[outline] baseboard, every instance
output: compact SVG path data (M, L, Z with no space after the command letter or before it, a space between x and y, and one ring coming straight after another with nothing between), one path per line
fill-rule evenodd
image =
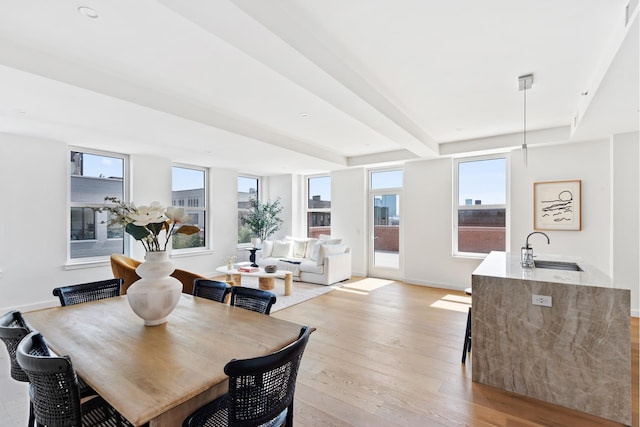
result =
M21 312L26 312L55 307L61 305L58 299L49 301L13 307L7 307L0 309L0 313L5 313L12 310L17 310Z
M463 291L471 285L463 284L458 284L446 282L428 281L420 280L421 279L404 278L403 281L405 283L436 288L439 288L453 290Z

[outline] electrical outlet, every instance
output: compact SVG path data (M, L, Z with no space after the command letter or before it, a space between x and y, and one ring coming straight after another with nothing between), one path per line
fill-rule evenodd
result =
M532 295L532 304L535 305L548 307L552 307L552 298L551 296L539 295L534 295L536 294Z

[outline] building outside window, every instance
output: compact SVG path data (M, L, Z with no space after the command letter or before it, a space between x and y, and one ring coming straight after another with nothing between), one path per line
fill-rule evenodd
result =
M126 157L122 155L85 150L71 150L70 154L69 225L69 258L74 260L90 258L100 258L107 257L114 253L125 253L122 227L108 227L108 214L104 212L97 212L98 208L103 207L107 196L116 198L125 201L125 171Z
M330 176L314 176L307 178L307 237L314 238L318 238L320 234L331 235L331 180Z
M248 226L244 224L243 217L249 209L251 199L255 199L259 200L259 179L254 177L238 176L238 191L237 195L238 211L238 245L250 244L251 240L251 231Z
M207 173L206 169L193 167L181 166L172 166L172 206L184 207L188 215L190 215L192 224L196 225L200 228L200 232L192 235L176 234L172 235L172 249L176 250L198 248L206 248L207 198L206 184L207 180Z
M488 254L491 250L506 251L507 211L507 162L506 157L483 157L471 159L460 159L455 162L456 172L456 185L454 225L454 249L457 254Z

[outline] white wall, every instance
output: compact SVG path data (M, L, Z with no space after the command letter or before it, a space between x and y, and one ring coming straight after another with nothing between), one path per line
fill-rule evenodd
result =
M69 147L62 142L0 133L0 157L4 160L0 171L0 192L3 202L0 212L0 313L13 309L26 310L60 304L52 294L52 289L57 286L113 278L109 262L89 265L67 265L68 229L68 177ZM210 179L212 245L211 250L195 255L171 257L174 266L205 275L213 274L226 256L236 254L237 228L237 175L234 171L213 170ZM168 205L171 201L171 161L162 158L136 155L130 158L134 167L130 182L131 199L140 204L157 201ZM132 242L133 256L141 260L144 254L139 242Z
M263 179L264 197L262 201L275 201L279 196L283 209L281 217L284 221L280 230L273 234L270 239L275 240L282 239L286 236L294 235L293 228L293 221L294 213L299 216L299 205L301 202L293 191L294 185L294 179L293 175L280 175L278 176L273 176Z
M64 271L67 254L67 181L67 167L70 157L64 143L0 134L0 156L3 160L0 176L2 203L0 222L0 271L0 313L14 307L36 305L52 301L52 288L79 279L84 275L78 270ZM105 269L88 269L97 276L107 278Z
M404 227L404 280L409 283L461 290L471 285L471 272L481 263L480 259L452 257L452 159L446 158L433 160L409 162L404 167L404 211L402 220Z
M527 235L533 231L533 182L542 182L566 180L582 180L582 231L543 231L551 238L548 246L543 236L534 236L530 241L536 254L556 254L580 257L610 275L610 227L611 219L610 206L611 202L610 155L609 141L601 141L542 147L529 147L528 166L524 165L520 150L514 152L511 161L511 204L511 249L516 252L524 243Z
M616 287L631 289L631 309L635 316L640 316L640 294L639 290L640 276L640 268L637 261L640 256L640 245L638 238L640 231L639 217L640 207L640 176L638 164L638 159L640 155L639 142L639 135L637 132L613 136L611 142L611 167L613 187L612 194L612 236L611 267L613 280Z
M366 216L367 196L367 177L366 170L362 168L357 168L331 172L331 196L332 200L331 217L331 237L342 238L344 243L348 245L352 253L352 274L358 276L367 276L367 252L368 236Z

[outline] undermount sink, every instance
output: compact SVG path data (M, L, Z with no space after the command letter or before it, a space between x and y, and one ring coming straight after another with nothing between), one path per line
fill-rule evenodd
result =
M577 271L579 272L584 271L577 263L571 262L552 261L544 260L535 260L534 264L536 268L554 269L559 270Z

